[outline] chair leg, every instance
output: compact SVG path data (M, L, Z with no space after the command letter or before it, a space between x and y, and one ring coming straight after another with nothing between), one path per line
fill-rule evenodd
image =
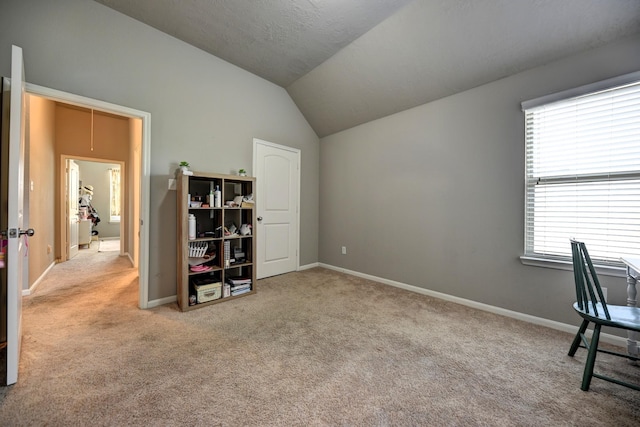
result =
M588 391L593 374L596 356L598 349L599 340L599 336L601 328L601 324L595 324L592 338L589 346L589 349L584 371L582 384L581 389L584 391Z
M581 342L581 337L585 332L588 326L589 322L588 320L584 319L573 341L568 354L571 358L574 356Z

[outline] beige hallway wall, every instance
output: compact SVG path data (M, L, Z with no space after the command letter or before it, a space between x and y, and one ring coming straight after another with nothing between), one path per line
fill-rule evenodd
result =
M28 116L27 135L28 155L26 159L28 163L28 172L26 176L25 189L28 193L29 213L28 227L35 230L35 235L29 238L29 288L39 278L54 261L55 229L55 217L54 212L56 188L55 171L55 102L42 98L28 95Z

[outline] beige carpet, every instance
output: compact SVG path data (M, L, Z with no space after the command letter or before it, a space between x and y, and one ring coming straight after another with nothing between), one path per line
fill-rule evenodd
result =
M120 251L120 240L118 239L110 239L106 240L102 238L99 242L99 247L98 251L103 252Z
M596 379L587 394L579 389L585 354L581 349L574 360L566 355L572 336L320 268L261 280L257 294L187 313L180 313L173 304L144 311L137 309L137 279L127 260L113 252L84 254L57 266L24 305L24 335L19 384L0 390L0 425L209 425L474 426L637 426L640 422L640 393ZM601 369L640 380L640 369L623 360L599 355Z

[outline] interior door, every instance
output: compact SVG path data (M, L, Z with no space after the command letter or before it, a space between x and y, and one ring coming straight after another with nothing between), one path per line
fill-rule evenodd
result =
M68 259L70 259L77 255L79 248L78 243L79 245L79 213L78 209L79 193L79 166L73 159L67 159L67 203L68 207L67 211L68 231Z
M23 235L24 155L24 131L25 127L24 112L24 73L22 49L13 45L12 49L11 80L3 79L3 91L9 91L9 109L4 102L8 98L3 94L3 120L8 114L8 138L2 138L3 168L7 169L7 175L3 177L1 190L3 210L2 214L6 221L7 248L6 259L6 314L7 318L6 327L6 385L17 383L21 339L23 264L26 254Z
M298 233L299 175L299 151L297 150L258 140L254 140L255 151L254 164L256 180L256 204L258 221L257 226L257 278L262 278L298 270Z

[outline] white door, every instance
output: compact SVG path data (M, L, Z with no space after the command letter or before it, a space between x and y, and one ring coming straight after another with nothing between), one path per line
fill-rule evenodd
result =
M257 237L257 278L264 278L297 270L298 266L299 228L299 175L300 151L298 150L254 139L254 171L256 179Z
M79 196L79 166L74 160L68 159L67 162L67 193L68 207L67 211L68 229L68 259L70 259L77 255L78 251L79 216L78 208Z
M24 158L24 129L25 125L24 114L24 73L22 51L20 47L12 46L11 78L10 82L3 78L3 91L10 90L9 130L8 149L3 151L8 153L8 173L6 185L7 209L6 215L8 240L6 262L7 276L7 312L6 381L7 385L17 383L21 338L23 268L26 252L23 235ZM4 116L8 111L2 111Z

